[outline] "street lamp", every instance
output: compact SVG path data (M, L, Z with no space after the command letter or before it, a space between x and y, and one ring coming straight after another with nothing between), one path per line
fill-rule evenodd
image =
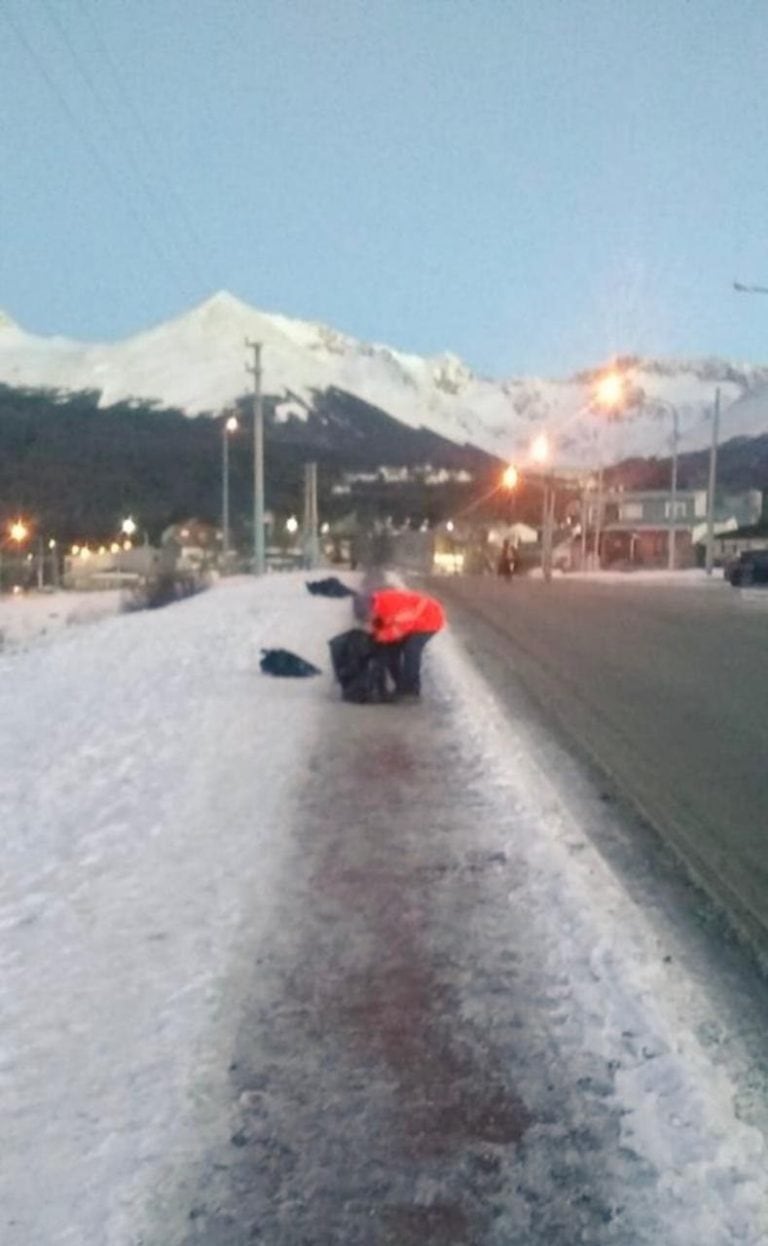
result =
M129 516L122 521L121 526L121 532L127 537L131 537L137 532L137 525L134 519Z
M541 571L546 582L551 581L555 491L551 466L547 472L531 476L525 474L524 482L536 484L542 489L542 530ZM550 464L551 454L550 442L546 433L542 432L536 436L529 449L529 460L541 468L545 468ZM505 470L502 477L502 484L510 491L516 487L520 480L520 473L514 465L509 465Z
M546 433L543 432L537 435L530 447L529 456L532 462L541 465L545 465L549 462L551 454L549 440Z
M11 523L9 527L9 535L11 539L18 544L23 543L29 535L29 526L19 519Z
M680 437L679 426L679 413L677 407L665 400L654 398L651 404L658 409L666 411L672 418L670 501L669 529L668 538L668 570L675 571L676 563L676 519L678 484L678 449Z
M598 406L614 413L623 405L625 384L624 376L615 371L611 371L602 376L597 384L595 392L595 400Z
M237 431L239 427L238 420L234 415L230 415L223 424L222 431L222 556L225 566L228 559L230 543L230 515L229 492L229 437Z
M291 535L295 535L299 528L299 520L294 516L290 516L287 520L285 526L287 532Z
M594 405L601 409L609 420L617 418L627 401L626 379L623 373L613 369L604 374L597 382L593 394ZM598 467L597 490L597 502L595 522L594 555L597 570L601 565L601 555L600 551L604 514L604 472L603 455L601 452Z
M551 465L551 446L547 433L543 432L536 436L530 448L529 454L530 460L542 468L550 467L541 482L542 490L542 531L541 570L545 582L550 583L552 572L552 555L555 501L555 493Z

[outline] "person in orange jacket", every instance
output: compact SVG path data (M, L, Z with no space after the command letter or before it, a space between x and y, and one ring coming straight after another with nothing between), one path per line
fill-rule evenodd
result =
M445 615L442 605L434 599L411 591L385 587L374 592L370 600L370 619L374 638L385 654L387 667L394 681L396 695L417 698L420 694L421 659L424 647L434 635L445 626Z

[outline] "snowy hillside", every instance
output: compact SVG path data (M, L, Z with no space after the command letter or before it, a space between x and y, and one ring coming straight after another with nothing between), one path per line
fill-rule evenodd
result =
M669 443L670 419L659 404L676 404L680 415L683 451L701 448L709 441L708 413L717 383L721 385L724 411L723 438L768 433L768 367L738 366L721 361L640 361L630 369L629 381L645 395L642 408L632 418L613 425L589 410L591 383L588 373L562 381L525 378L494 380L479 377L451 354L426 358L360 342L325 326L261 312L223 291L181 317L114 344L93 344L30 335L0 313L0 380L10 385L102 390L104 404L130 397L150 398L194 413L219 410L247 389L245 338L263 342L264 392L282 399L279 415L302 417L313 404L313 392L333 388L354 394L413 428L423 427L460 444L467 442L502 458L523 458L534 434L546 428L555 447L554 460L562 464L590 464L632 456L665 455Z

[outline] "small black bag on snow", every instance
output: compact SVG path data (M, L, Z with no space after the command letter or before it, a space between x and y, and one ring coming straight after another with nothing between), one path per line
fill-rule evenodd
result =
M310 594L317 596L323 596L331 598L343 598L349 596L354 596L354 590L350 589L336 577L330 577L323 579L305 583Z
M262 655L260 663L261 671L266 674L284 677L307 677L322 674L319 669L305 660L289 651L282 649L267 649L261 651Z

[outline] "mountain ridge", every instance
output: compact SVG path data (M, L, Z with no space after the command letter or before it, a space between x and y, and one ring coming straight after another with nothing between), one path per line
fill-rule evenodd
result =
M261 340L265 392L275 399L276 416L299 419L313 408L318 396L333 391L348 393L380 409L411 429L423 428L458 445L469 444L501 459L523 460L534 434L547 431L555 463L580 466L667 453L670 432L669 406L678 409L682 450L700 450L711 436L708 417L717 384L723 393L723 437L760 435L768 432L768 367L712 358L685 360L626 356L620 363L628 384L642 399L624 420L611 421L594 411L590 401L594 383L606 365L585 369L568 378L513 377L497 379L480 376L451 351L424 357L381 344L364 342L321 323L263 312L223 289L188 311L114 343L84 343L62 336L44 337L29 333L0 311L0 380L9 385L99 391L104 405L132 398L153 400L191 415L218 412L237 401L247 387L245 338Z

